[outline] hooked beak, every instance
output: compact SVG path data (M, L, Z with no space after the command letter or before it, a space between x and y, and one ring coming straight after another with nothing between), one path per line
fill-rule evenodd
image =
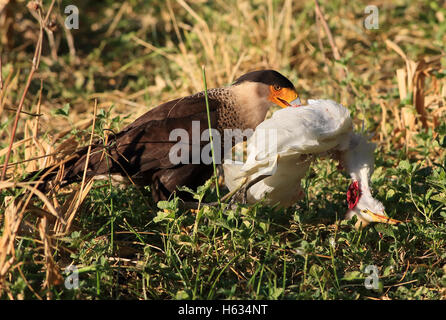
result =
M276 104L277 105L283 108L290 107L296 107L301 105L301 102L299 97L298 94L294 88L284 88L276 89L275 90L273 86L270 86L270 91L269 100Z
M394 225L401 223L403 222L395 219L393 219L384 215L381 215L373 212L368 209L363 209L362 211L361 209L361 214L368 218L366 219L371 222L376 222Z

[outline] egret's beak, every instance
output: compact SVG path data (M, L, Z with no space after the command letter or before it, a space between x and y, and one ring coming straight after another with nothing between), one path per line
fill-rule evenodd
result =
M389 224L394 225L401 223L403 222L395 219L393 219L384 215L381 215L373 212L368 209L363 209L362 211L361 209L361 214L365 216L364 217L365 219L371 222L376 222Z

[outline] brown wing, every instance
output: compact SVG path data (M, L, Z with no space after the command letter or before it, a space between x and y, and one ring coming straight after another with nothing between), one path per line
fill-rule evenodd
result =
M120 135L126 132L155 120L180 119L191 117L201 114L206 114L205 98L203 94L197 94L185 97L169 101L158 106L150 110L138 118L132 123L121 130ZM209 98L209 108L211 112L216 110L220 104L219 100Z
M200 134L209 127L204 96L195 95L167 102L147 112L110 139L111 141L107 147L107 155L104 157L104 146L99 146L92 151L89 162L89 176L109 173L120 173L126 176L144 176L144 180L150 179L155 170L179 167L169 161L169 151L178 142L169 140L170 133L175 129L184 129L189 135L190 151L192 147L192 121L200 121ZM84 153L68 171L66 177L68 179L80 176L84 169L86 156ZM215 128L218 109L221 103L215 99L209 99L211 126Z

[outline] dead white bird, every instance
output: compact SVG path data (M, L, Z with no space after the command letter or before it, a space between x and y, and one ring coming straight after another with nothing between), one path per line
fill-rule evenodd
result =
M345 219L351 219L355 214L358 219L356 224L356 228L364 227L371 222L378 222L390 224L397 224L402 221L390 218L386 215L384 205L379 201L373 197L370 187L370 178L374 168L374 154L375 145L362 135L351 132L349 136L349 145L347 149L336 152L334 157L339 160L341 165L349 174L352 180L347 192L348 210Z
M337 158L350 175L353 181L347 192L349 207L346 218L358 217L358 223L363 227L370 222L383 222L393 224L400 222L386 216L383 204L372 197L369 185L370 176L373 171L374 159L373 153L374 145L368 142L366 138L353 132L353 126L348 109L331 100L308 100L308 106L286 108L275 112L272 117L258 125L253 135L247 140L247 159L244 164L228 163L223 164L226 185L231 192L241 188L245 189L247 203L254 203L263 199L269 204L285 208L295 204L303 195L301 180L306 174L312 162L316 157L329 155Z

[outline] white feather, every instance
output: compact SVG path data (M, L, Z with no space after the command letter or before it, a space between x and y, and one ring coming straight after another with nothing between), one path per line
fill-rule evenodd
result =
M354 181L358 181L361 191L361 195L355 207L347 212L346 218L349 219L356 214L363 225L374 220L373 216L365 214L362 210L369 210L374 213L385 217L384 205L373 197L370 188L369 182L374 166L374 154L375 145L369 142L367 138L362 135L353 132L352 123L349 112L345 107L331 100L308 100L308 105L296 108L286 108L275 112L271 118L261 123L247 142L247 161L243 164L224 164L225 183L231 191L261 175L269 176L250 187L247 193L248 204L264 199L271 205L277 204L281 207L288 207L294 204L303 194L301 186L301 180L305 175L313 159L318 156L329 154L335 155Z
M258 175L271 175L253 186L248 191L248 202L252 203L265 198L268 203L273 204L279 203L281 207L287 207L296 202L302 195L301 180L305 175L315 155L321 154L331 150L345 150L349 144L348 139L352 129L352 123L348 109L331 100L309 100L309 106L287 108L276 111L271 118L261 123L247 142L247 160L244 165L224 164L225 180L226 184L231 191L238 187L243 180L254 180Z
M372 196L370 185L370 178L374 169L374 156L375 144L369 142L367 138L361 135L352 132L350 135L350 147L340 154L340 160L346 170L354 181L358 181L361 192L361 195L357 204L352 211L352 214L356 214L361 219L369 222L373 221L372 217L364 214L360 211L365 209L369 210L376 214L386 216L384 205Z

